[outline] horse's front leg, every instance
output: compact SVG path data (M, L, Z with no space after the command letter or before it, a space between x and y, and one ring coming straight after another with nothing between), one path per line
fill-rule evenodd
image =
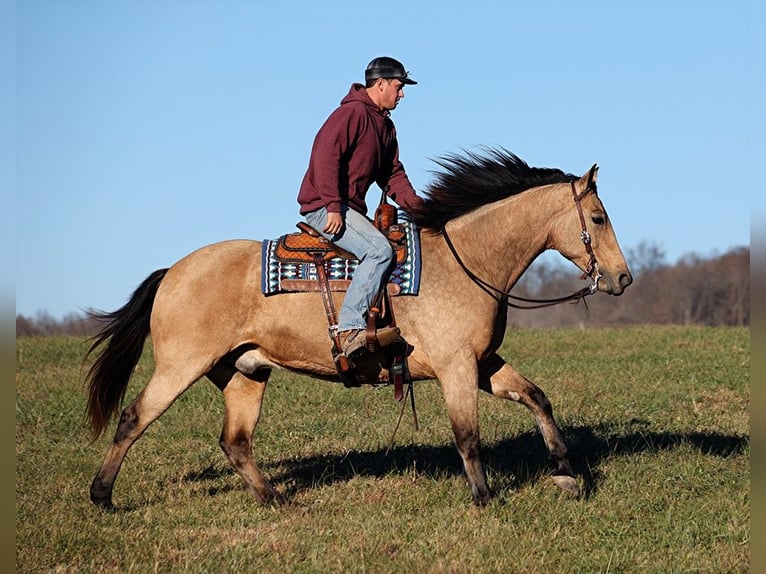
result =
M554 419L551 403L541 389L520 374L495 353L481 363L479 367L479 385L481 389L499 398L511 399L524 405L533 412L555 468L553 479L555 484L572 495L579 496L580 492L576 477L567 457L567 448L559 428Z
M478 407L478 367L475 360L468 359L457 364L453 361L444 371L444 375L438 377L442 388L458 451L462 459L471 490L474 504L481 507L489 502L490 494L483 465L480 458L480 441Z

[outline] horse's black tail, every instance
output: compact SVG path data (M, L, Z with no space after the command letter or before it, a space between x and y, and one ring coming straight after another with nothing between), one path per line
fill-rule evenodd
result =
M94 440L101 436L112 416L116 415L123 401L131 375L142 353L144 343L150 331L150 317L157 290L168 269L160 269L148 276L135 291L128 302L119 310L109 313L91 311L88 315L106 324L93 339L93 343L86 354L86 358L100 346L107 344L98 354L87 375L88 387L88 399L86 416L91 428Z

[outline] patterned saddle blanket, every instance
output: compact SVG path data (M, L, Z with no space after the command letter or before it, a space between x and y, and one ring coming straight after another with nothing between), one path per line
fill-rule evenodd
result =
M276 239L265 239L262 244L262 294L269 295L291 292L319 291L316 270L313 261L301 261L299 257L285 255L285 245L290 245L293 233ZM391 295L417 295L419 290L421 260L419 232L415 225L409 222L403 222L398 224L404 233L402 240L404 247L401 251L404 255L402 260L397 259L396 265L388 281L388 290ZM359 263L357 259L339 257L325 256L325 268L332 291L345 291L350 283L354 272Z

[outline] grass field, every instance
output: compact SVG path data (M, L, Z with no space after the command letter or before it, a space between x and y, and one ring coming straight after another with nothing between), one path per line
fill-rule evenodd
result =
M416 433L406 413L390 453L386 452L399 413L390 388L346 389L341 385L280 373L273 374L256 438L255 456L288 503L261 507L249 495L217 445L223 414L221 394L207 381L200 381L151 427L129 454L115 487L116 513L102 513L88 501L88 488L114 432L92 444L83 420L85 397L81 361L88 344L77 338L16 339L16 568L18 572L633 572L748 572L750 561L750 330L732 328L648 327L625 329L509 332L500 354L546 392L569 445L573 466L582 475L585 497L574 500L553 485L542 440L529 411L517 404L485 396L480 401L483 454L495 498L487 508L474 508L436 381L419 382L415 388L420 428ZM131 399L150 377L152 362L147 348L127 394Z

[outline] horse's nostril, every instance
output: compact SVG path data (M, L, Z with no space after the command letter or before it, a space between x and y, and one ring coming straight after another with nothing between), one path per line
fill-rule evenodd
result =
M623 289L630 285L633 281L633 279L630 273L624 273L619 275L619 283L620 285Z

